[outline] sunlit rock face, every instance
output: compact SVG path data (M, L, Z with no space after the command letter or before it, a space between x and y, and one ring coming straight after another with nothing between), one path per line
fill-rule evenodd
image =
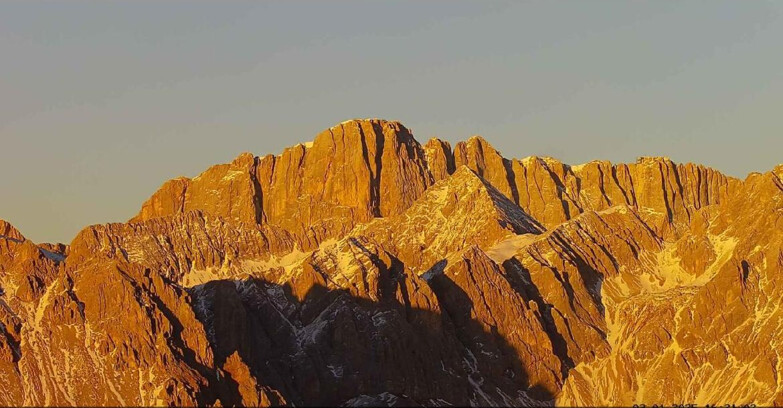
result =
M34 244L7 222L0 220L0 405L220 405L372 405L483 406L672 404L676 403L783 405L780 350L783 321L783 169L738 180L704 166L674 163L666 158L641 158L631 165L596 161L572 167L548 157L506 158L480 136L453 145L435 138L422 145L398 122L370 119L345 121L318 134L314 140L265 157L244 153L230 163L213 166L195 178L177 178L164 183L129 222L85 227L69 244Z

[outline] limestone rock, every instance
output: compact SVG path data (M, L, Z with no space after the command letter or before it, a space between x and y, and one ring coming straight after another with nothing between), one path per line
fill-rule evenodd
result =
M400 215L376 220L353 231L351 235L363 235L391 250L408 265L423 272L450 254L474 245L485 248L501 239L513 234L536 234L542 232L538 223L481 177L468 168L463 166L448 178L437 183L428 190L422 198Z
M180 178L165 182L130 222L87 226L68 245L31 242L7 222L0 220L0 405L186 405L190 406L281 405L497 406L679 404L783 404L780 350L783 328L783 166L738 180L706 167L647 157L627 165L598 161L572 166L549 157L506 158L480 136L452 145L434 138L421 146L399 122L370 119L345 121L318 134L313 142L290 147L278 155L242 154L230 163L213 166L192 179Z
M454 157L450 143L436 138L432 138L425 144L424 149L425 155L427 162L427 166L435 181L441 180L446 178L455 171L455 166Z

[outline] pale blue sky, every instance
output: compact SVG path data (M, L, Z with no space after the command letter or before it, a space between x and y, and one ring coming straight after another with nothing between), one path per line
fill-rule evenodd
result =
M667 155L676 161L704 163L743 179L749 171L767 171L783 158L783 2L709 1L412 2L48 2L1 2L0 12L0 214L33 240L69 242L84 225L127 220L163 181L180 175L194 176L211 165L228 161L241 152L278 153L286 146L311 139L321 130L351 117L379 117L403 121L421 142L434 135L455 142L480 133L507 156L549 155L574 164L597 158L629 162L642 155Z

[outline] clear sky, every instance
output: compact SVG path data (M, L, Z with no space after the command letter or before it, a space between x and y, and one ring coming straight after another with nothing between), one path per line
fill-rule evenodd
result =
M229 161L241 152L278 153L286 146L312 139L319 131L349 118L378 117L403 121L421 142L434 135L454 142L480 133L507 157L550 155L572 164L598 159L633 162L640 155L666 155L679 162L701 162L743 179L750 171L765 171L783 161L783 2L705 0L701 1L413 2L88 2L1 2L0 12L0 214L33 240L69 242L87 224L128 220L163 181L181 175L194 176L211 165Z

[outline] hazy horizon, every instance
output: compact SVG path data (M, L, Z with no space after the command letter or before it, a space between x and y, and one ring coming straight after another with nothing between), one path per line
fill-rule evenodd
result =
M163 3L141 2L0 2L0 143L4 154L0 163L0 215L35 242L69 242L84 225L128 220L164 181L179 176L193 177L213 164L227 162L245 150L258 155L281 152L284 147L311 140L322 130L350 118L378 117L403 122L420 142L436 136L454 143L479 133L507 157L551 156L573 165L599 159L632 163L638 156L667 156L677 162L701 163L741 179L751 172L764 172L783 162L779 107L783 105L783 59L779 44L783 34L783 2L632 2L451 2L446 5L434 2L237 2Z

